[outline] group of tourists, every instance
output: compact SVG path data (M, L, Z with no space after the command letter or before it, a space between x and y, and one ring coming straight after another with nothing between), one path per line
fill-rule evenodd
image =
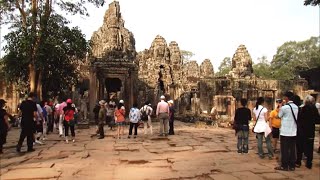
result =
M306 158L306 162L305 166L311 170L312 166L315 131L315 124L320 123L320 104L315 104L315 98L310 95L306 96L302 104L300 97L288 91L284 95L284 99L276 99L276 108L270 112L264 105L264 97L259 97L256 102L256 106L251 110L247 108L247 99L240 99L241 106L236 111L234 121L234 127L238 140L237 147L239 153L248 153L249 149L249 122L252 118L255 123L252 131L256 134L259 158L264 158L263 141L264 139L267 146L267 155L269 159L273 159L274 153L281 152L281 163L275 170L292 171L301 166L303 154ZM117 134L115 138L119 139L123 138L125 126L129 125L128 139L138 137L138 127L144 125L144 134L153 134L152 123L151 117L154 115L159 119L160 125L159 136L163 136L174 135L174 115L175 111L172 100L166 101L166 96L160 96L160 102L157 104L155 112L150 102L146 101L142 107L138 108L137 103L134 103L128 113L128 121L126 115L125 101L120 99L117 104L113 98L108 103L104 100L100 100L94 109L98 138L102 140L105 136L104 127L106 123L113 131L117 126ZM65 138L65 143L75 142L75 130L77 110L71 99L58 103L47 102L43 101L36 104L34 93L30 93L27 98L20 104L19 108L21 115L21 121L20 125L21 129L20 136L15 150L20 153L24 139L27 138L27 151L30 152L34 151L33 144L42 144L46 139L46 135L55 129L59 132L59 136ZM6 142L7 133L9 129L9 115L4 108L7 101L0 99L0 153L3 153L3 146ZM277 143L280 138L280 152L277 147ZM71 132L71 139L69 139L69 128ZM319 145L319 154L320 152L320 143Z
M100 100L98 104L100 105L94 108L95 117L97 126L97 134L99 137L98 139L104 139L104 125L107 123L111 130L113 130L114 126L117 126L117 139L123 138L124 134L124 127L129 123L129 127L128 138L130 139L131 137L136 138L138 134L138 127L143 125L145 136L149 132L151 136L153 133L151 116L153 115L154 111L150 102L146 101L143 106L139 109L137 103L133 103L128 116L128 123L126 120L126 111L124 103L124 100L120 100L117 106L114 100L112 100L108 103L104 100ZM159 136L174 135L174 114L175 112L173 104L173 100L165 101L165 96L160 96L161 101L158 103L157 108L155 113L160 121L160 131Z
M315 124L320 124L320 107L317 109L318 104L315 103L315 98L310 95L306 96L302 104L300 97L289 91L284 94L284 99L276 99L276 108L269 113L269 110L264 105L264 98L260 96L257 100L256 105L252 111L247 108L247 99L241 99L241 107L236 110L234 121L234 127L238 140L237 146L238 150L238 153L248 153L249 121L253 118L255 124L252 130L256 135L258 147L258 154L260 158L264 158L265 156L263 148L263 139L265 139L269 159L273 159L275 153L277 153L277 143L280 137L280 144L281 162L280 166L274 168L276 170L289 171L293 171L301 166L302 156L306 156L306 162L305 166L310 169L312 168L313 155L315 131ZM320 153L320 142L319 145L319 149L318 153Z

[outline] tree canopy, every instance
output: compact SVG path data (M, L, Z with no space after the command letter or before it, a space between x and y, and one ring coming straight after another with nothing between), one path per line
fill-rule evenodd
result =
M7 36L7 40L14 40L19 47L11 47L14 48L18 48L19 52L23 50L23 56L19 56L20 59L16 59L17 63L25 64L21 72L27 72L29 73L22 78L27 79L28 77L29 90L35 92L40 93L42 85L41 78L43 74L41 64L45 64L44 58L46 53L43 54L42 48L48 43L47 38L49 38L49 23L52 17L54 17L53 13L60 8L60 10L73 14L88 15L86 7L86 3L91 3L98 7L104 5L104 0L76 0L72 1L58 0L9 0L0 2L0 23L6 23L8 22L13 23L13 28L20 28L18 34L9 36ZM8 48L7 51L9 53L7 58L14 55L9 51L13 50L18 50ZM64 40L63 42L57 46L63 47L65 42ZM20 27L16 26L20 24ZM22 38L21 41L18 39Z
M184 64L190 61L191 57L193 57L195 54L193 52L185 50L181 50L180 53L181 51L182 59Z
M316 6L320 4L320 0L306 0L304 1L304 5L307 5L305 6L309 5Z
M220 64L218 68L218 73L217 71L216 76L224 76L228 74L229 74L229 73L232 69L232 65L231 58L229 57L225 57Z
M41 83L43 92L58 92L69 87L76 83L78 71L76 71L75 62L80 59L80 60L84 59L87 49L87 43L84 36L78 28L71 28L67 27L68 21L61 16L54 13L48 22L46 37L39 48L37 56L38 61L35 64L41 73L39 80ZM18 27L7 35L5 37L7 44L4 48L7 53L4 57L2 63L4 66L5 77L11 82L15 82L20 85L27 85L21 82L27 82L28 78L28 59L29 53L28 48L31 44L28 34L24 34L22 26Z
M313 68L320 67L320 37L311 37L310 39L303 41L298 42L294 41L286 42L277 49L277 53L275 54L271 63L271 70L273 73L273 78L278 79L291 79L297 76L301 71L308 70Z
M268 79L272 78L271 69L271 65L269 61L268 61L266 56L262 56L261 58L258 58L258 63L254 64L253 65L253 71L256 76L261 78Z

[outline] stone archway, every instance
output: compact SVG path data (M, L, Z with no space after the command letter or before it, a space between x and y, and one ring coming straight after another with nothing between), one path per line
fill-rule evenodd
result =
M106 78L105 80L105 84L107 99L109 101L111 97L111 94L116 94L116 97L119 98L123 95L121 95L121 90L123 86L122 83L121 79L117 78Z

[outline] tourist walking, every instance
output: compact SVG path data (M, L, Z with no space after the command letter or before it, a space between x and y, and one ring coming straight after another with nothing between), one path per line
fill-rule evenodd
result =
M272 141L274 152L275 154L277 150L277 143L279 139L280 135L280 131L279 129L281 125L281 120L278 116L279 111L282 105L283 101L282 99L277 99L276 102L276 109L272 110L269 117L269 121L271 122L272 130Z
M264 98L263 97L259 97L257 100L256 105L252 112L253 112L253 118L256 123L253 130L256 134L258 141L258 153L260 158L264 158L263 143L263 139L264 137L266 142L268 153L269 160L273 158L273 152L271 144L271 140L270 136L271 130L271 125L267 122L268 118L268 109L263 106L264 100Z
M315 128L315 124L319 124L320 122L320 118L319 114L315 105L315 99L310 95L309 95L305 97L305 98L303 107L300 110L298 115L298 119L297 146L297 156L296 167L300 167L301 166L302 154L304 154L307 158L307 159L305 166L309 169L313 168L312 167L313 153L314 146Z
M286 92L284 96L284 100L286 104L280 108L278 116L281 118L280 137L280 141L281 161L281 165L277 167L275 167L275 171L276 170L289 171L287 170L293 171L295 170L296 154L296 144L297 126L297 122L299 107L292 102L294 94L292 92L288 91L289 92Z
M9 123L8 121L9 115L4 108L6 101L4 99L0 99L0 154L4 153L3 152L3 146L6 142L7 134L9 127Z
M175 134L174 131L174 117L175 111L174 104L173 100L169 100L168 102L169 108L169 135L173 135Z
M47 116L48 120L47 123L48 127L47 134L49 134L49 132L53 132L53 130L54 122L53 117L52 102L50 102L46 101L44 106L47 112Z
M115 121L118 127L117 132L117 139L120 139L122 135L124 135L125 118L125 112L124 101L122 100L120 100L117 108L115 111Z
M99 138L97 139L103 139L105 137L104 134L104 124L106 120L106 112L105 103L107 103L103 100L99 101L100 108L98 116L98 126Z
M129 133L128 138L131 138L133 127L134 129L134 137L135 139L138 134L137 129L138 131L138 123L141 119L141 113L139 109L138 110L138 106L137 103L133 103L133 107L130 109L129 118L130 122Z
M43 127L44 123L43 110L40 105L40 104L37 103L36 105L37 109L37 116L35 124L35 140L34 142L38 144L42 145L45 143L41 141L41 138L45 137L44 136Z
M34 93L30 93L28 96L27 100L23 101L20 106L21 116L21 128L20 137L16 148L17 152L20 152L24 140L27 136L27 147L28 147L27 151L30 152L34 151L33 146L33 141L35 125L34 119L37 119L37 107L35 102L34 101Z
M96 127L96 134L99 135L99 129L98 122L99 120L98 119L100 107L99 102L97 102L93 110L94 115L94 119Z
M112 101L110 101L107 107L107 112L106 121L108 122L106 122L108 125L111 131L112 129L113 131L114 123L115 125L114 119L115 103Z
M59 107L59 125L58 123L59 127L59 136L62 137L63 135L64 129L63 129L64 127L64 123L63 125L64 121L64 110L63 110L67 105L68 104L64 101L61 103L60 103L58 107Z
M152 123L151 116L153 112L153 110L149 101L146 101L144 106L140 109L141 115L141 119L144 123L144 134L147 135L148 128L150 131L151 136L153 133L152 127Z
M249 128L249 122L251 119L251 110L246 107L247 105L247 99L240 99L241 107L238 108L235 113L234 124L234 128L236 132L236 134L238 138L237 146L238 150L237 152L240 153L248 153L248 146Z
M169 110L169 106L167 102L165 102L165 96L162 95L160 98L161 100L157 105L156 113L158 120L159 118L160 124L160 132L159 136L163 136L163 135L167 136L168 134L168 128Z
M69 135L69 127L70 129L72 138L72 142L75 142L75 124L74 115L76 111L74 107L72 107L72 101L71 99L67 99L66 104L67 104L66 107L63 108L63 116L64 120L63 122L65 133L65 140L67 144L69 141L68 137Z

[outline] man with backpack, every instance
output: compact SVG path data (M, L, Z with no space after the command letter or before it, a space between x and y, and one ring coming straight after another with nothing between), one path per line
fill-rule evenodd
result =
M281 156L281 164L280 166L275 168L275 170L288 171L294 171L295 169L296 153L296 145L297 125L297 121L298 113L299 109L298 106L293 103L294 94L292 92L288 91L289 92L286 92L284 96L284 100L286 104L280 108L278 116L281 118L280 136Z
M151 136L153 134L152 129L151 114L152 116L153 110L149 101L146 101L144 106L140 109L141 115L141 119L144 123L144 134L146 135L148 131L149 128L150 131Z

